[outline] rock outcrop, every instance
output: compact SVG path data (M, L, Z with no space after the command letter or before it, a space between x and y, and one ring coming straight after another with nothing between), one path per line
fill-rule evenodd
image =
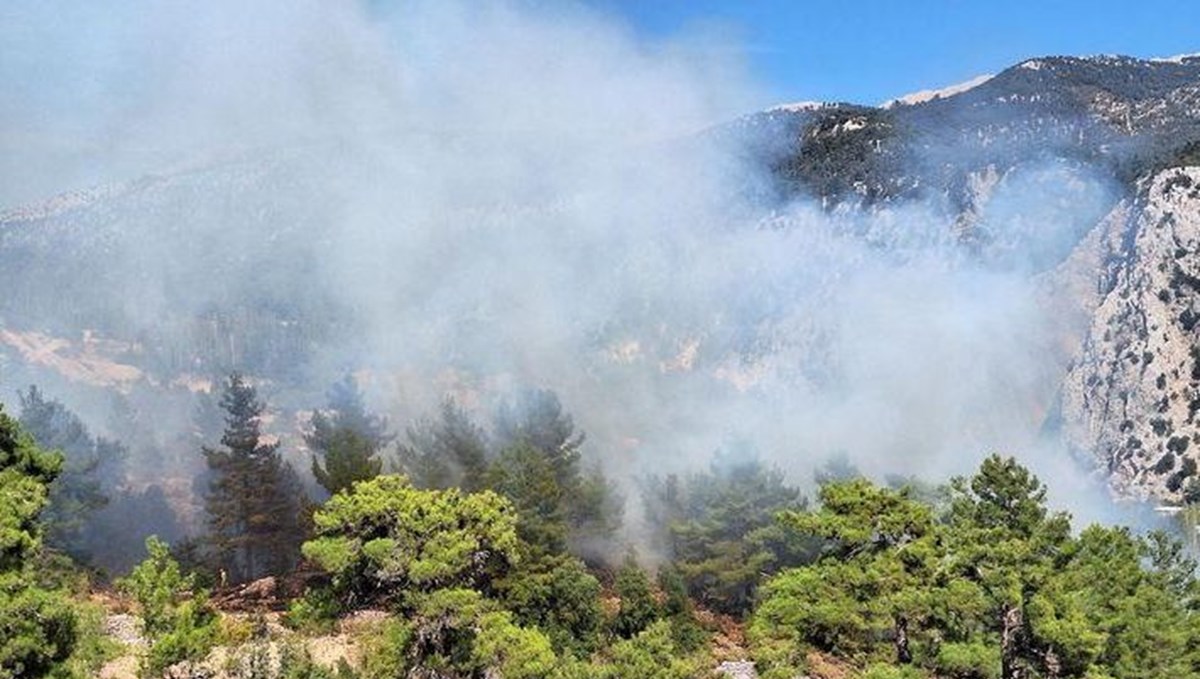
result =
M1180 496L1197 473L1197 459L1200 454L1200 323L1200 167L1166 169L1143 182L1123 224L1109 224L1109 235L1102 247L1106 254L1095 278L1100 299L1079 356L1065 378L1062 403L1064 434L1076 449L1091 451L1108 470L1116 490L1129 494L1170 498Z

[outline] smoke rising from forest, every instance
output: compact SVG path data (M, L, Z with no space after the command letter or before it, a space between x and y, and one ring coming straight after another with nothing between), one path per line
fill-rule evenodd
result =
M772 180L706 131L766 103L760 90L729 50L707 50L703 33L647 41L596 9L555 3L355 2L11 2L0 25L0 77L16 89L0 106L0 203L9 208L65 190L156 175L168 185L194 183L193 203L152 213L175 221L108 254L112 267L130 269L116 280L131 338L168 318L235 302L249 292L304 313L331 308L346 325L316 330L315 352L280 402L310 410L341 371L365 371L370 398L401 427L449 393L482 410L507 389L526 385L554 389L589 438L588 454L613 476L696 468L730 440L745 440L801 481L821 459L841 451L870 474L966 473L990 450L1024 457L1068 503L1067 454L1039 440L1062 370L1063 324L1038 290L1046 272L1117 200L1107 183L1075 165L1050 161L1022 169L997 185L979 218L996 237L983 254L967 252L953 241L954 216L934 203L893 206L879 212L827 211L805 201L761 206L750 199ZM236 255L217 274L197 264L197 248Z

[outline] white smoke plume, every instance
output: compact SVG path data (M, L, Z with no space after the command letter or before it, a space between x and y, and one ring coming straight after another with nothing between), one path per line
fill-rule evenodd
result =
M977 219L996 237L986 256L968 254L953 241L954 216L925 203L830 213L806 202L762 207L745 198L769 179L705 131L769 103L733 51L704 49L705 35L646 40L600 9L567 3L424 1L377 3L308 0L83 2L12 0L0 12L0 77L11 93L0 104L0 203L12 208L61 191L108 183L123 185L107 253L130 338L160 331L167 318L236 303L249 292L302 307L313 299L336 309L345 326L312 329L316 354L303 374L308 384L278 397L298 408L318 406L325 387L344 369L369 372L373 397L400 425L448 391L480 405L509 385L553 388L589 436L589 454L615 477L698 466L731 434L752 439L764 456L802 480L823 457L842 450L870 474L927 474L936 479L969 471L991 450L1033 459L1066 454L1038 442L1064 364L1052 350L1065 331L1039 295L1038 281L1113 204L1116 195L1084 168L1049 161L1001 178Z

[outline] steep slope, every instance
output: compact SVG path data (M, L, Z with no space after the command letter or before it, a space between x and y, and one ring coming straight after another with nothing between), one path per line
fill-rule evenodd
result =
M1115 486L1127 491L1175 498L1196 474L1200 440L1200 347L1197 336L1200 302L1200 167L1163 170L1143 183L1120 239L1112 244L1107 267L1097 273L1097 284L1102 296L1080 355L1065 379L1063 402L1067 437L1079 449L1092 452L1109 471Z

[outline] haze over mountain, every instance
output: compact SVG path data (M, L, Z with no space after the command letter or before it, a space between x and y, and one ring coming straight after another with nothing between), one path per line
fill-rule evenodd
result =
M1200 280L1200 172L1182 167L1200 162L1200 58L1040 57L1022 62L968 88L876 106L836 103L733 115L748 88L728 64L696 63L670 49L650 54L624 33L593 18L564 23L504 9L478 17L422 6L420 40L392 45L351 13L305 5L301 29L268 56L253 41L277 36L259 16L232 43L258 67L242 73L211 46L186 43L203 82L222 76L219 91L168 77L170 97L133 137L188 139L162 157L160 169L9 208L0 217L0 372L6 390L34 382L67 399L99 428L118 428L109 412L114 392L151 422L148 446L178 449L193 431L192 412L221 376L240 369L268 387L276 430L300 457L296 418L347 370L362 375L373 400L403 423L448 393L480 409L516 386L554 388L588 433L592 458L619 475L703 463L714 449L741 435L799 477L828 455L842 450L877 473L966 472L989 450L1005 450L1029 460L1065 499L1079 488L1075 464L1101 470L1121 492L1176 498L1195 471L1200 370L1194 368L1195 280ZM147 157L118 149L113 167L144 167ZM182 449L162 456L179 471L197 463Z

